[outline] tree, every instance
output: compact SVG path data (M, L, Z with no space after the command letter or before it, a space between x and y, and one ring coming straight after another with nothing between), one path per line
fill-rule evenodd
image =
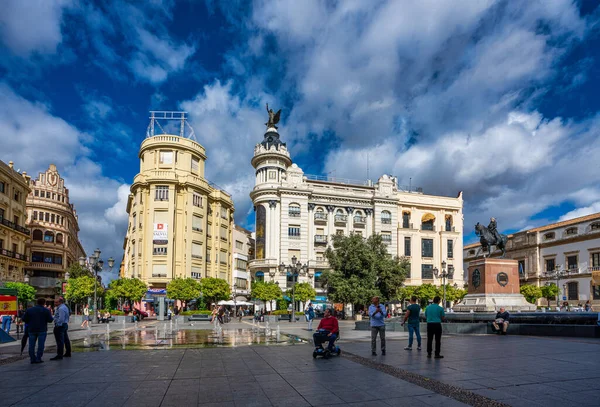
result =
M123 303L127 299L130 303L139 302L147 292L147 285L139 279L135 278L121 278L110 282L109 289L106 294L106 298L107 302L113 302L116 300L121 307Z
M553 283L549 284L551 285L546 285L541 287L542 297L548 300L548 306L550 306L550 302L555 299L559 292L558 286Z
M380 291L383 301L390 301L399 299L400 290L403 288L403 283L410 271L410 261L404 257L400 258L396 256L392 257L387 250L387 246L383 241L381 235L376 234L369 237L365 242L372 256L372 266L376 273L376 288Z
M81 276L77 278L70 278L68 281L65 297L67 300L77 304L81 304L87 301L88 298L93 297L94 293L94 284L96 284L97 294L100 297L103 293L103 288L92 276Z
M520 292L526 299L529 303L535 304L537 300L538 299L542 297L542 290L540 287L527 284L525 284L520 287Z
M84 276L94 277L92 273L88 268L82 267L79 263L75 262L66 270L69 274L69 279L78 278Z
M410 299L414 294L415 296L416 290L419 288L416 286L402 286L398 293L398 299L402 302L403 302L408 299Z
M188 277L189 278L176 278L169 282L167 286L167 294L168 298L184 302L184 306L188 304L186 303L191 300L196 299L200 297L201 291L201 287L200 283L196 280Z
M27 303L34 301L36 292L35 288L30 285L26 283L16 282L6 282L4 285L5 288L16 290L19 303L25 307L27 306Z
M264 302L266 307L266 302L268 302L281 298L282 292L280 288L276 283L272 282L254 281L251 287L251 294L252 298L260 300Z
M229 284L225 280L218 278L209 278L211 277L202 279L200 283L201 287L201 291L202 295L209 304L216 303L219 301L229 299L231 292Z
M423 284L417 287L414 294L418 297L420 305L423 308L427 306L430 300L432 300L436 295L441 297L439 288L431 284Z
M316 292L310 283L305 282L301 283L296 283L294 290L294 297L296 301L299 301L304 303L310 300L314 300L316 297ZM288 289L286 295L291 298L292 296L292 290Z

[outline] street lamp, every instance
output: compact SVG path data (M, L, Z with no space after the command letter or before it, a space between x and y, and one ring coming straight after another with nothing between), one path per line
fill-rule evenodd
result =
M94 252L94 254L87 259L83 256L79 258L79 262L80 266L85 267L93 273L94 277L94 298L93 319L93 323L98 324L97 297L97 286L98 272L103 270L104 261L100 257L101 252L98 247ZM114 265L114 260L111 256L108 260L108 266L111 271Z
M295 286L297 279L298 275L302 274L303 275L307 273L308 268L307 264L302 265L300 261L294 255L291 260L291 264L286 266L283 262L279 265L279 270L280 274L286 275L291 274L292 278L292 314L290 322L296 322L295 317Z
M557 295L557 306L560 307L560 278L564 278L569 276L570 270L564 270L557 266L552 270L545 272L545 277L556 280L556 285L558 290ZM566 284L563 284L563 293L567 294L566 293Z
M433 270L436 277L442 278L443 292L443 304L444 310L446 307L446 279L453 279L454 267L451 265L448 266L448 270L446 270L447 265L446 261L442 261L442 270L441 274L437 268Z
M233 294L234 308L234 312L233 319L234 317L234 320L237 315L237 304L236 300L237 292L236 294L237 289L237 285L235 282L232 288L233 288Z

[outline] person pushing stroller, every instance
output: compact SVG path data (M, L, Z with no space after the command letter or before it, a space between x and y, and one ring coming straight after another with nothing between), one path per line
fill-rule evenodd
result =
M324 350L322 346L323 343L329 341L328 350L333 352L335 349L334 343L336 339L339 335L339 327L337 319L333 317L330 309L326 309L324 312L324 318L320 322L318 326L317 331L313 334L313 338L316 350Z

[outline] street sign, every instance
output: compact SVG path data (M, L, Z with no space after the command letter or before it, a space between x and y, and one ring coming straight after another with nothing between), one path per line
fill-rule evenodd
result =
M563 300L567 300L567 297L565 296L562 297Z

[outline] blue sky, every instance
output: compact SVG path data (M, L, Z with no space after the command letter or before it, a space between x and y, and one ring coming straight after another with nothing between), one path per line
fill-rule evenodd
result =
M458 6L452 1L254 1L117 1L101 2L6 0L0 18L0 157L33 175L55 162L66 179L80 216L81 237L88 252L98 245L108 255L121 259L128 188L138 169L137 149L145 136L149 110L187 110L199 142L208 149L207 177L234 194L237 223L252 227L252 207L248 195L254 183L250 161L254 145L262 140L265 102L283 110L280 133L298 164L307 172L364 180L368 155L371 179L386 172L398 176L400 183L422 186L427 193L455 196L464 190L465 235L472 240L471 225L495 215L501 229L510 232L600 210L600 66L600 9L597 1L465 1Z

